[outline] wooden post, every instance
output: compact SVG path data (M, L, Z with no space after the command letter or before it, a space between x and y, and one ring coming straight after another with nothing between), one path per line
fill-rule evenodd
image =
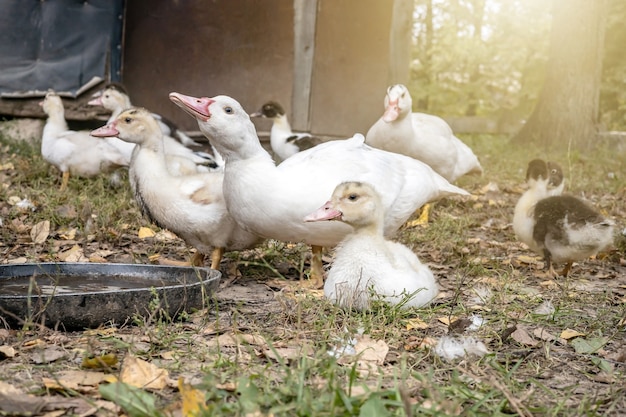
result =
M315 35L318 5L318 0L294 0L294 69L292 101L291 110L292 108L291 122L293 129L299 131L310 131L311 125L310 119L311 91L311 84L315 50Z

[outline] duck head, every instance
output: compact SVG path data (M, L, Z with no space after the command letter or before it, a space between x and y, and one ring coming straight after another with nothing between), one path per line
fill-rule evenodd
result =
M132 108L124 111L112 122L91 132L91 135L97 137L116 137L130 143L140 144L144 142L147 137L161 137L160 129L157 122L148 110L141 108Z
M261 117L273 119L286 114L282 106L278 103L274 101L269 101L264 104L259 111L250 114L250 117Z
M528 165L526 175L526 180L530 187L533 188L539 186L544 186L550 195L560 195L564 187L564 177L563 172L559 164L550 161L546 162L541 159L533 159Z
M202 133L208 138L218 151L227 161L232 158L245 158L258 154L258 150L263 149L258 139L255 127L250 118L238 101L228 96L219 95L212 98L187 96L173 91L169 96L170 100L190 115L195 118Z
M330 200L317 210L304 218L304 221L311 222L329 220L338 220L357 228L375 227L382 230L383 218L382 204L379 195L370 184L359 182L345 182L338 185L335 189Z
M412 99L408 90L405 85L399 84L388 87L384 102L385 111L382 117L383 121L389 123L395 121L401 116L403 116L411 112L412 108Z

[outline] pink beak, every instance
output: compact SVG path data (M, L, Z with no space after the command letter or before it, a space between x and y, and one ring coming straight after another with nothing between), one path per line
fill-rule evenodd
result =
M303 220L306 222L311 222L327 220L332 220L340 218L342 216L342 212L332 207L331 201L328 201L321 207L314 212L306 216Z
M193 117L201 121L207 122L211 115L209 107L215 101L207 97L196 98L192 96L188 96L175 92L168 94L171 101Z
M102 100L101 96L98 97L89 101L88 104L89 105L98 106L102 106Z
M393 101L389 101L389 102L385 111L382 117L382 120L387 123L393 122L394 121L398 118L399 114L398 100L397 99Z
M100 128L96 129L91 132L91 135L97 137L113 137L118 135L119 131L115 128L115 124L111 123Z

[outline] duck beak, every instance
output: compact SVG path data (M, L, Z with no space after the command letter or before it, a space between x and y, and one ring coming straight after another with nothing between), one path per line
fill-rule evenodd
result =
M328 201L321 207L314 212L306 216L303 220L306 222L311 222L327 220L332 220L340 218L342 216L342 212L332 207L331 201Z
M98 97L93 99L87 102L89 103L86 104L90 105L97 106L102 106L102 97L100 96Z
M399 111L398 100L393 100L395 101L389 101L389 102L385 111L382 117L383 121L387 123L393 122L397 119L399 115Z
M249 117L263 117L263 115L261 111L259 111L249 114Z
M192 96L188 96L174 92L169 94L170 100L190 115L200 121L206 122L210 119L211 115L209 107L215 101L206 97L197 98Z
M100 128L93 130L90 134L95 137L113 137L119 135L119 131L116 129L114 124L109 124Z

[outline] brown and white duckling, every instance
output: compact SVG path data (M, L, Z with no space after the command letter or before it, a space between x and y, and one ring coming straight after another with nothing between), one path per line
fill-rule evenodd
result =
M529 188L522 194L515 207L513 221L513 228L517 239L525 244L535 252L541 253L533 237L533 232L536 220L534 214L535 205L540 200L546 197L560 195L564 187L564 178L562 169L556 162L546 162L541 159L535 159L529 162L526 173L526 182Z
M429 303L438 293L438 286L430 269L421 263L415 254L407 246L385 239L383 231L384 211L380 196L371 185L359 182L344 182L336 187L330 200L315 212L305 217L305 221L338 220L353 227L353 232L346 236L336 248L334 259L324 286L325 296L340 306L348 308L365 309L370 305L371 296L378 296L388 303L405 307L420 307Z
M604 217L586 202L576 197L569 195L559 195L545 198L536 203L534 214L536 223L533 232L533 238L536 245L543 253L550 276L558 276L553 267L554 262L566 264L561 274L567 276L574 261L580 261L593 256L613 243L614 222Z
M264 117L272 120L273 122L270 133L270 143L273 153L282 161L299 152L308 149L321 143L320 139L314 137L307 133L297 133L293 132L283 107L279 103L272 101L267 101L258 112L250 114L250 117Z
M65 117L65 111L61 97L53 92L49 92L40 104L48 117L43 130L41 149L42 156L45 160L59 169L62 173L62 183L60 189L65 190L68 184L70 174L87 177L91 177L103 172L107 172L122 166L128 166L126 158L114 147L90 136L89 131L75 131L69 130Z
M143 214L157 225L173 232L198 251L192 261L192 265L201 266L205 254L211 253L211 268L218 269L224 250L239 250L253 246L259 242L260 238L240 228L228 213L222 191L224 175L222 171L200 173L189 175L173 175L168 168L166 159L162 133L157 122L148 110L140 108L131 108L121 113L112 123L93 131L92 135L100 137L117 137L123 140L137 145L133 153L129 170L129 177L134 194Z

